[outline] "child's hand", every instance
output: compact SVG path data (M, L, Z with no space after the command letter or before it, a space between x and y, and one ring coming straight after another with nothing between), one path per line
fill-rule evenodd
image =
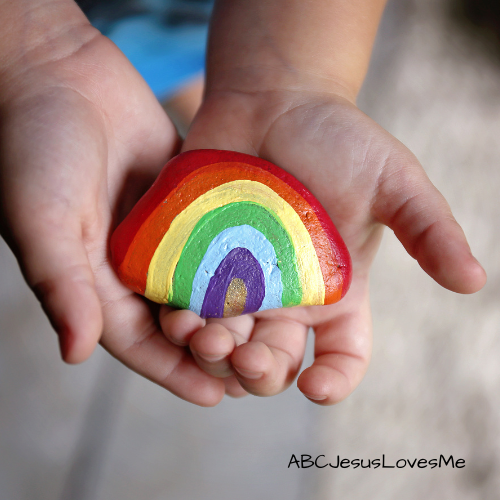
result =
M370 266L379 245L384 224L392 228L410 255L417 259L422 268L441 285L456 292L469 293L479 290L485 283L484 271L471 254L462 230L453 217L445 200L429 180L418 162L409 150L360 111L348 100L333 93L284 90L264 90L247 92L237 87L239 81L235 78L235 86L227 90L209 90L204 104L185 142L184 149L216 148L234 150L263 157L290 172L306 185L325 207L348 246L353 262L353 282L347 296L338 303L328 306L273 310L237 318L205 321L188 311L169 312L165 307L161 315L162 330L175 344L189 345L200 367L212 375L225 378L228 392L236 396L246 391L259 395L272 395L284 390L297 375L302 360L309 325L315 329L315 362L300 375L297 385L305 395L322 404L336 403L351 393L361 380L367 368L371 351L371 324L368 283ZM247 76L243 81L258 81Z
M59 336L63 358L70 363L81 362L89 356L99 340L110 353L131 368L183 398L201 405L215 405L224 395L224 384L200 370L185 350L168 342L157 326L157 311L152 312L144 300L123 286L111 268L108 257L109 233L123 215L119 210L128 210L152 182L166 161L175 153L179 143L174 127L145 83L113 44L94 30L71 1L50 3L28 12L13 12L12 27L33 35L33 39L22 38L24 44L0 45L0 117L0 198L1 232L16 255L28 283L36 293ZM6 33L1 33L0 42L5 43ZM59 20L63 26L52 32ZM3 20L10 12L2 10ZM19 3L8 3L15 10ZM37 25L36 15L42 16Z

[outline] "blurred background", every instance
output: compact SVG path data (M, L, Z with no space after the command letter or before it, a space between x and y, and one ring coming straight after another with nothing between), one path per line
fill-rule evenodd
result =
M497 3L471 0L389 0L377 40L371 66L358 106L415 152L434 183L444 193L489 276L488 285L475 296L461 296L440 288L418 267L388 229L373 268L371 293L374 323L374 349L371 365L363 382L347 400L334 407L321 409L308 401L294 387L274 398L225 399L217 408L199 408L178 399L123 367L100 348L83 366L66 366L60 361L56 339L37 302L23 282L15 260L4 242L0 241L0 492L1 500L194 499L293 499L448 500L497 499L500 488L500 240L500 167L500 8ZM330 462L340 458L376 459L385 455L387 462L408 458L438 458L440 454L466 460L464 469L287 469L292 454L326 455ZM170 101L183 78L160 97ZM312 361L311 344L305 363ZM203 67L193 64L191 75Z

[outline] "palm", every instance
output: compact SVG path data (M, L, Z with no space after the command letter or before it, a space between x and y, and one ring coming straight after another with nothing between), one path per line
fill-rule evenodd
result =
M261 156L286 169L306 185L324 205L348 246L353 262L353 281L349 293L340 303L329 306L274 310L234 319L209 321L210 325L195 332L179 327L179 319L172 323L166 314L163 319L164 330L174 341L189 343L200 366L213 375L226 378L227 390L235 395L242 392L232 373L235 367L238 381L249 392L265 395L274 394L288 386L298 373L303 355L308 327L315 328L315 363L299 377L299 388L312 399L328 404L343 399L357 386L367 367L371 350L371 325L368 291L368 272L380 241L383 222L392 226L400 239L426 270L445 286L463 291L477 287L484 277L477 269L459 283L431 252L425 233L435 222L419 221L419 204L407 205L414 191L413 182L420 188L426 182L421 195L442 211L433 215L436 220L448 216L446 203L428 181L417 162L407 149L347 101L330 95L297 95L293 93L250 95L230 92L212 96L204 104L186 140L184 149L208 148L229 149ZM442 234L430 235L431 239L451 236L455 242L460 241L459 226L444 227ZM423 227L416 239L406 224L414 220ZM467 257L466 243L463 237L461 253L455 255L456 263ZM209 362L222 354L228 354L221 361Z
M179 143L175 129L146 85L121 53L105 37L97 36L71 57L33 68L19 99L13 87L11 96L3 105L5 110L2 131L2 195L5 226L2 232L18 255L28 283L34 288L60 337L63 356L68 362L79 362L88 357L99 339L105 348L130 367L183 397L199 404L211 404L223 395L223 383L202 372L183 349L169 343L158 328L156 316L144 301L120 284L110 266L108 256L108 240L113 227L152 182L165 162L175 153Z

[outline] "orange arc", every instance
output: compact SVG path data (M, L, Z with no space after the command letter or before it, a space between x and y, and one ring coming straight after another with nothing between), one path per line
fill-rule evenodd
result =
M150 214L137 232L120 266L120 273L129 287L144 295L149 264L157 247L174 218L197 198L209 190L231 181L240 179L257 181L271 188L295 210L308 231L317 254L325 286L325 305L339 301L342 294L342 278L331 250L331 246L318 218L309 203L289 185L269 172L245 163L227 162L220 162L197 169L185 177ZM125 272L133 268L134 272Z

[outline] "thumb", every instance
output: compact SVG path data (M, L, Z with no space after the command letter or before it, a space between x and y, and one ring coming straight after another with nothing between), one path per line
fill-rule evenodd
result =
M102 315L100 303L94 285L94 278L82 239L81 231L75 225L68 222L68 217L62 216L62 221L53 222L41 221L39 217L34 221L17 224L13 235L7 239L18 260L26 280L40 301L43 308L59 337L62 358L69 363L80 363L90 356L99 340L102 330Z
M407 149L403 154L393 155L387 160L386 167L381 175L377 197L373 208L375 217L393 230L409 254L416 259L424 270L443 287L459 293L474 293L481 289L486 281L486 273L472 254L464 233L461 227L455 219L448 204L443 196L431 182L416 159Z

